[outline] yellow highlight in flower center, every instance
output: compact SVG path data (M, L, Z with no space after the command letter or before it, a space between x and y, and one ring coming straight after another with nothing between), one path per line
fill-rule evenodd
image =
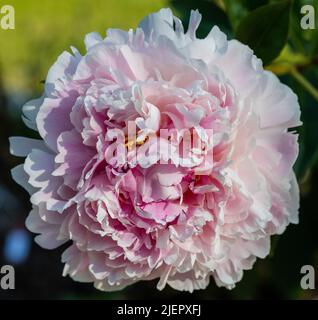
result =
M125 146L129 151L132 150L134 146L139 146L143 145L147 140L148 142L149 137L147 136L144 137L143 140L139 141L137 141L137 139L132 140L128 140L128 138L126 135L125 140Z

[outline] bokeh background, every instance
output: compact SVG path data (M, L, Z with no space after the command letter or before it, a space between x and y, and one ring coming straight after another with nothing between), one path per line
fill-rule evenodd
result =
M300 267L309 264L315 266L318 277L318 1L224 0L27 0L0 0L0 8L7 3L15 7L15 30L0 30L0 265L12 264L16 271L16 290L0 290L0 299L148 299L175 299L314 299L318 295L316 290L304 290L300 288ZM231 291L216 287L213 280L207 289L190 294L178 292L168 288L161 292L155 289L156 281L140 283L119 292L111 293L98 292L89 284L81 284L61 276L63 267L59 257L65 248L48 251L40 248L33 241L33 235L24 228L24 221L30 209L28 194L11 180L10 169L23 160L9 155L8 137L20 135L32 137L35 133L27 129L21 121L21 106L28 100L41 94L48 69L63 50L68 50L72 44L83 52L83 40L86 32L97 31L104 35L108 27L127 29L135 28L144 16L163 7L170 7L186 24L191 9L199 9L204 17L198 33L204 37L215 23L231 38L237 37L252 46L265 61L266 67L274 72L297 93L301 105L303 126L298 129L300 136L300 155L295 167L301 192L300 224L289 226L284 235L273 237L271 255L265 259L257 261L253 270L245 272L243 280ZM300 8L306 4L314 5L316 12L316 30L303 30L300 26ZM280 3L273 12L260 7ZM267 31L261 35L262 28Z

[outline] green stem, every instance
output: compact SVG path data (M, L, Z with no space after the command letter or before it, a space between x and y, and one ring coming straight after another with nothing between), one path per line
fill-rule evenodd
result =
M296 68L292 67L290 70L290 74L297 80L310 95L318 102L318 90L302 75Z

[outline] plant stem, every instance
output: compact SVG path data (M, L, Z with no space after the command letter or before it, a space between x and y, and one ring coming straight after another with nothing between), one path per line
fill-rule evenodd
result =
M294 67L293 66L290 70L290 74L297 80L300 85L302 85L305 90L318 102L318 91L303 75Z

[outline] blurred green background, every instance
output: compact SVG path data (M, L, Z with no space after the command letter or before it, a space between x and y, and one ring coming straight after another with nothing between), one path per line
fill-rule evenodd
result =
M14 5L15 13L15 30L0 30L0 224L0 265L13 264L16 270L16 290L6 291L0 289L0 299L25 299L29 298L60 299L137 299L141 298L214 299L309 299L316 298L317 291L300 289L300 267L309 264L315 266L318 275L318 211L317 207L318 191L318 7L318 1L218 0L42 0L0 0L0 8L6 4ZM292 87L299 97L304 125L298 130L300 134L300 155L295 167L301 191L300 224L289 226L284 235L273 237L271 255L263 260L258 260L253 270L245 272L243 280L231 291L217 288L212 280L208 289L190 294L174 291L168 288L161 292L155 290L155 282L142 282L117 293L103 293L96 290L89 284L81 284L61 276L63 267L60 261L60 255L64 248L51 251L43 250L33 243L33 236L24 229L24 221L30 209L28 195L11 180L10 169L22 161L8 154L8 137L14 135L33 136L32 132L24 127L20 119L22 103L41 94L48 69L63 50L68 50L71 45L83 52L83 41L85 34L95 30L104 35L107 28L135 28L144 16L163 7L169 7L187 24L191 9L198 9L204 17L198 33L204 37L215 23L231 38L236 37L251 46L266 63L266 67L276 73L282 81ZM303 30L300 26L300 8L306 4L312 4L316 10L316 30Z

